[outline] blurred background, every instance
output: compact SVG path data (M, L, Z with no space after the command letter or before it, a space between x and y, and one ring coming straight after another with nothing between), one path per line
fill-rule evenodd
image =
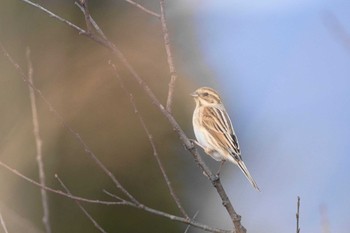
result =
M350 96L349 74L350 54L350 2L346 0L270 0L264 1L218 0L181 0L167 2L166 9L171 41L178 75L173 111L174 115L189 137L193 138L191 120L194 103L189 93L201 86L211 86L220 92L232 120L241 145L244 160L262 191L256 192L237 168L230 164L225 165L222 175L222 182L237 212L243 217L242 222L249 232L294 232L297 195L301 197L300 221L301 232L344 233L350 228L349 172ZM0 9L0 41L26 72L25 50L30 47L34 70L34 82L70 126L77 131L98 157L136 198L148 206L175 214L180 215L169 193L153 155L152 149L129 101L108 61L112 60L119 68L119 74L133 94L137 105L155 140L159 154L176 191L190 216L198 211L197 220L211 226L229 229L231 224L217 194L179 141L177 136L164 118L146 97L140 87L107 50L42 12L20 1L3 0ZM166 99L169 75L160 23L157 19L121 0L91 1L90 12L109 38L124 52L130 62L164 104ZM65 129L42 100L37 99L47 185L58 189L62 188L54 177L57 173L74 194L91 199L111 199L103 193L103 189L119 194L109 179L88 156L72 134ZM0 54L0 160L33 179L38 180L35 145L28 88L5 56ZM10 232L43 232L40 189L0 167L0 210ZM129 207L83 204L106 232L184 232L186 226ZM53 232L98 232L72 200L49 193L50 218ZM84 28L84 17L72 1L43 0L38 2L48 9ZM137 1L154 12L159 12L159 2L153 1ZM216 170L219 164L202 153L203 157L212 169ZM204 232L191 227L190 232Z

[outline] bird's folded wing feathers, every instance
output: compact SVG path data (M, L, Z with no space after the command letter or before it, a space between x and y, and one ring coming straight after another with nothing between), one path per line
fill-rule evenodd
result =
M216 136L217 142L221 148L226 148L235 159L241 160L240 151L239 145L233 129L232 124L225 110L222 110L218 108L212 107L206 107L203 112L203 122L202 122L206 129L208 129L209 133Z

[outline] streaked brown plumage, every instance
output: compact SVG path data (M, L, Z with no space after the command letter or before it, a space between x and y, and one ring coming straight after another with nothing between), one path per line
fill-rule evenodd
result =
M193 126L195 135L197 139L197 144L203 148L205 152L217 161L225 161L227 160L237 165L241 170L254 188L260 191L256 183L250 174L242 159L239 144L230 119L220 98L220 97L216 91L207 87L203 87L196 90L192 95L195 99L196 105L193 116Z

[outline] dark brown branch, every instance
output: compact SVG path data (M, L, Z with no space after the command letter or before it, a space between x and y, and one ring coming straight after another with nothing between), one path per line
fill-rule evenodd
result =
M165 16L165 0L160 0L161 19L161 23L164 41L165 48L167 56L167 60L169 68L170 74L170 81L168 85L168 93L166 105L167 112L171 112L174 93L175 85L175 83L177 79L177 72L176 74L170 43L169 34Z
M236 233L244 233L247 231L241 223L241 216L237 214L232 205L222 185L219 177L215 177L214 179L212 178L210 179L212 183L216 189L220 196L222 201L223 206L224 206L229 214L234 225L234 226ZM210 175L213 176L213 174Z
M86 33L85 31L76 26L74 27L68 23L64 21L60 20L76 30L81 34L86 36L107 48L114 54L115 54L120 61L130 73L132 76L139 84L150 99L152 103L156 106L167 119L173 128L173 129L178 135L183 144L186 148L191 154L197 164L203 171L216 189L221 199L223 204L230 216L235 228L236 233L242 233L246 232L245 228L241 224L241 218L235 211L220 181L210 170L203 161L197 151L193 144L186 135L173 116L164 107L147 84L143 80L131 65L126 58L122 52L111 42L93 34ZM40 9L43 9L34 4L29 4ZM28 3L28 0L20 0ZM51 17L61 18L57 16L53 16ZM44 11L48 14L47 10ZM49 13L53 14L52 12Z
M78 206L88 218L99 231L103 233L107 233L106 232L97 222L88 212L82 205L79 201L75 200L75 201ZM61 186L62 186L66 193L71 195L71 193L70 191L59 177L56 173L55 177L59 182Z
M117 78L120 83L121 88L124 90L125 94L129 96L129 99L132 106L134 110L135 115L136 114L143 129L146 134L153 151L153 155L155 158L157 162L170 193L176 204L179 209L185 218L189 219L189 217L182 205L174 190L168 177L165 169L159 157L158 153L153 137L148 128L135 103L134 98L131 92L128 90L119 74L115 65L110 62L108 63L111 65L115 72Z
M29 90L30 99L32 112L33 127L33 131L36 144L36 151L37 153L36 158L38 166L39 176L39 180L41 185L46 186L46 179L44 169L44 164L42 158L42 141L40 136L39 125L38 115L37 110L35 93L34 93L33 89L28 86ZM46 233L51 233L50 218L48 200L47 194L45 189L41 189L41 193L43 212L43 216L42 220L46 231ZM33 79L33 70L32 63L30 57L30 50L31 49L27 48L26 55L27 59L28 73L28 81L34 86Z
M297 200L297 205L296 220L296 233L300 233L299 219L300 215L299 216L300 202L300 198L298 195Z

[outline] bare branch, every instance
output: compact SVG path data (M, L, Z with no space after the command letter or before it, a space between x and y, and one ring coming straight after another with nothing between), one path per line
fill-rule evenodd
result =
M106 201L94 200L73 196L65 193L60 190L57 190L43 186L39 183L27 177L0 161L0 165L15 174L35 185L46 190L75 200L91 203L97 204L112 205L127 205L139 208L152 214L162 216L171 220L172 220L192 225L193 226L210 232L227 233L232 231L223 230L215 228L210 227L206 225L191 221L185 218L183 218L173 215L157 210L151 208L134 201L130 202L126 201L116 202L110 202ZM86 145L84 141L81 139L80 135L68 126L66 124L63 120L62 116L53 108L51 104L42 93L40 90L35 87L32 83L28 82L28 78L26 76L23 72L21 68L12 58L7 52L0 41L0 48L4 54L14 66L21 76L23 81L33 89L49 108L60 121L64 127L70 131L78 140L82 145L87 153L90 155L94 155ZM198 157L194 158L196 162L205 167L206 172L210 172L209 168L207 167L199 156L194 146L188 141L192 146L191 150L194 150ZM108 176L114 177L113 174L108 171L98 159L97 162L100 167L100 162ZM155 99L159 104L163 110L170 115L174 122L176 122L174 118L164 109L156 97L153 95ZM211 178L215 180L215 175L208 173ZM119 188L117 179L112 179L117 186ZM177 128L181 132L183 132L181 128ZM128 193L121 185L119 186ZM150 93L154 94L153 93L149 88Z
M193 220L180 217L169 214L158 210L153 209L144 205L136 205L132 203L131 202L131 206L135 207L142 210L146 211L152 214L164 217L174 221L176 221L191 225L198 228L211 232L226 233L232 233L232 231L222 230L223 229L214 228L198 223ZM114 197L114 195L106 191L105 192L106 194L112 196L110 197ZM118 196L117 199L119 199Z
M2 216L1 211L0 212L0 223L4 231L4 233L8 233L8 231L4 220Z
M196 212L192 218L193 222L197 216L199 212L200 211L196 211ZM187 228L186 228L184 233L187 233L190 228L190 225L188 225Z
M46 186L45 178L44 165L42 158L42 141L40 136L39 125L38 115L37 110L35 93L34 93L33 89L28 86L29 90L30 99L32 112L33 127L33 131L36 144L36 149L37 153L36 158L38 166L39 176L39 181L42 186ZM45 189L41 189L41 193L43 212L43 216L42 220L47 233L51 233L50 218L48 200L47 194ZM32 63L30 57L30 51L29 46L26 51L27 64L28 68L28 81L33 85L33 68Z
M0 162L0 166L30 183L38 187L59 195L78 201L95 204L110 205L125 205L129 206L146 211L152 214L167 218L168 219L179 222L192 225L193 226L210 232L225 233L230 233L231 231L224 230L210 227L206 225L187 219L170 214L148 207L139 203L136 203L124 200L120 201L120 197L117 197L118 202L106 201L88 199L72 195L64 192L60 190L53 189L45 186L43 186L39 183L27 177L21 173L14 169L10 167L1 161ZM109 196L115 197L115 195L111 195ZM106 190L105 193L109 194Z
M222 230L223 229L214 228L198 223L184 218L178 217L172 215L166 214L157 210L149 208L150 207L144 206L139 206L139 209L142 209L148 212L153 214L158 215L169 218L169 219L185 223L210 232L228 233L232 233L232 231Z
M88 218L93 224L100 232L106 233L106 232L96 221L87 211L81 204L78 200L75 201L78 206ZM56 173L55 177L59 182L62 187L63 187L66 192L67 193L71 195L70 191L69 190L63 182Z
M85 31L82 32L80 28L76 28L68 24L70 26L75 29L80 33L95 41L103 46L107 48L114 54L115 54L120 61L130 73L135 80L137 81L144 91L147 94L151 101L160 111L167 119L176 133L177 133L180 139L186 148L191 154L197 164L203 171L216 189L221 199L224 206L229 214L234 226L237 233L242 233L246 232L245 228L241 224L241 216L238 215L234 209L222 185L220 180L213 174L201 158L192 142L191 142L170 112L168 112L160 102L148 85L144 81L128 61L122 52L111 42L93 34L86 33ZM31 5L41 9L32 3ZM23 1L28 3L28 0L20 0ZM43 12L48 13L47 10Z
M113 194L110 192L106 190L103 190L103 192L109 196L110 196L122 202L126 202L127 201L118 196L114 194Z
M132 94L127 88L124 84L124 83L117 70L116 66L110 62L109 63L113 68L115 72L116 76L120 83L120 85L124 91L129 97L130 102L134 110L134 112L137 116L140 122L143 129L147 136L152 148L153 152L153 154L157 162L170 193L176 204L179 209L185 218L189 219L189 217L182 205L174 190L168 177L165 169L159 157L158 153L153 137L145 123L143 118L138 110Z
M225 230L214 228L198 223L188 219L169 214L143 205L138 202L133 200L127 195L132 201L132 202L127 201L109 202L110 201L93 200L75 196L65 193L60 190L53 189L45 186L27 177L16 170L10 167L1 161L0 160L0 165L16 175L29 182L47 191L63 196L67 197L74 200L79 201L96 204L113 205L128 205L148 212L152 214L162 216L175 221L181 222L212 232L226 233L231 232ZM14 65L16 69L20 74L24 82L36 92L39 96L64 126L66 128L77 138L84 148L86 152L96 158L96 162L112 179L116 184L118 188L124 190L128 193L122 186L118 186L119 182L113 179L114 177L95 156L91 150L87 146L78 133L77 133L71 128L63 121L63 117L53 108L51 104L42 93L39 89L37 89L24 73L19 65L12 58L0 42L0 48L9 61Z
M109 47L108 44L105 44L103 39L102 39L98 36L87 31L86 31L78 26L67 20L57 15L38 4L33 2L29 0L19 0L41 10L48 14L49 16L58 20L64 23L77 31L79 35L83 35L88 37L98 43L108 48Z
M3 46L0 41L0 48L3 53L14 66L21 76L22 80L40 97L49 108L50 110L58 120L77 140L84 150L90 157L107 176L112 180L116 187L124 193L129 199L135 203L139 202L125 189L111 172L107 168L97 157L81 137L79 133L78 133L65 122L64 119L52 105L39 89L37 89L33 83L29 82L28 78L19 65L14 61L10 55Z
M80 1L74 3L76 4L83 13L85 17L85 20L88 31L90 34L94 34L95 30L103 39L107 40L107 38L96 22L95 22L90 14L88 9L87 0L78 0Z
M6 164L1 161L0 162L0 166L6 169L12 173L16 175L30 183L42 189L46 189L45 190L71 199L80 201L94 204L113 205L122 205L126 203L118 202L112 202L108 201L94 200L80 197L71 195L63 192L60 190L58 190L44 186L37 182L29 178L21 173L15 169L12 168Z
M158 18L162 17L161 16L155 12L148 9L144 7L138 3L135 2L131 0L124 0L127 2L138 8L147 13Z
M54 18L64 23L78 31L81 34L86 34L86 31L76 25L65 19L59 16L58 16L40 5L31 1L27 0L19 0L23 2L24 2L41 10L48 14L49 16Z
M297 205L296 220L296 233L300 233L299 219L300 215L299 216L300 202L300 198L298 195L297 200Z
M177 73L176 73L171 49L169 36L168 29L165 16L165 8L164 10L165 4L165 0L160 0L161 19L161 23L164 41L165 48L167 56L167 60L169 68L170 74L170 81L168 85L169 87L168 91L168 95L166 104L166 108L168 112L171 112L174 93L175 83L177 79Z

